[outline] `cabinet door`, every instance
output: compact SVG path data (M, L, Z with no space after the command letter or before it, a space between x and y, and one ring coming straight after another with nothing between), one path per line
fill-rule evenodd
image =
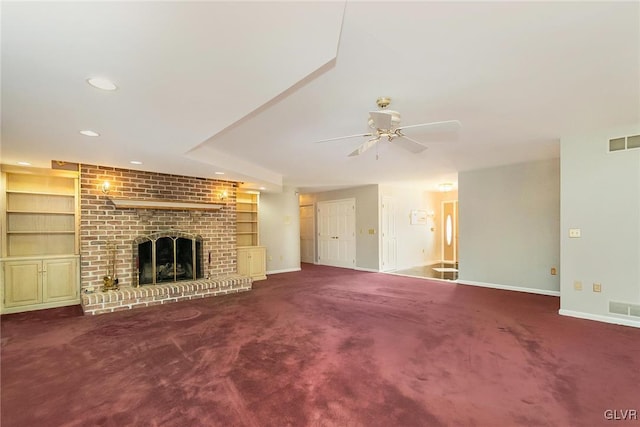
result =
M237 249L237 274L244 276L250 276L250 264L249 249Z
M266 252L264 247L255 247L250 250L250 256L249 260L250 268L250 276L257 280L261 280L266 278L265 271L266 273Z
M27 261L13 261L5 262L5 275L4 279L5 293L5 307L14 307L28 305L37 304L42 302L42 262L39 260L29 260Z
M77 258L70 258L68 259L55 259L43 261L43 302L52 302L73 299L77 297L78 288L77 275Z

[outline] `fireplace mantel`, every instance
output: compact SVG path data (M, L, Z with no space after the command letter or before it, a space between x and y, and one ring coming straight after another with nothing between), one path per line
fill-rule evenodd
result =
M118 208L127 209L153 209L176 210L221 210L226 205L220 204L187 202L183 202L168 200L128 199L130 198L116 198L110 197L111 202Z

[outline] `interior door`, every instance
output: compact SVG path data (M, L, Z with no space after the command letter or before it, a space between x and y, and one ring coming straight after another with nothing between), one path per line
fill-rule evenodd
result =
M318 214L318 264L325 265L340 267L355 267L355 199L349 199L335 201L319 202L317 210Z
M315 263L315 243L314 220L314 207L311 205L300 207L300 240L301 262L310 263Z
M381 235L382 257L382 271L394 271L397 267L397 243L396 220L396 211L394 199L388 196L384 196L382 201L381 216Z

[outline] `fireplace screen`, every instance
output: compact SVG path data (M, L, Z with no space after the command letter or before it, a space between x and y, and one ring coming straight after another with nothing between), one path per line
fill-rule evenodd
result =
M138 274L138 282L141 285L173 282L203 278L202 257L202 241L201 237L182 232L170 231L157 233L147 236L143 236L136 239L135 244L137 250L136 267Z

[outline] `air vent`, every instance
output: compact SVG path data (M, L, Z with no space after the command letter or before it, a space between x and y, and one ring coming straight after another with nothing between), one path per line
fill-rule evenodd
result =
M634 135L636 136L631 136L615 138L609 140L609 152L626 151L624 150L635 149L640 148L640 135Z
M637 304L625 303L610 301L609 304L609 312L615 314L623 315L632 317L636 317L640 318L640 305Z
M640 148L640 135L635 135L637 136L631 136L627 137L627 149L638 148Z

